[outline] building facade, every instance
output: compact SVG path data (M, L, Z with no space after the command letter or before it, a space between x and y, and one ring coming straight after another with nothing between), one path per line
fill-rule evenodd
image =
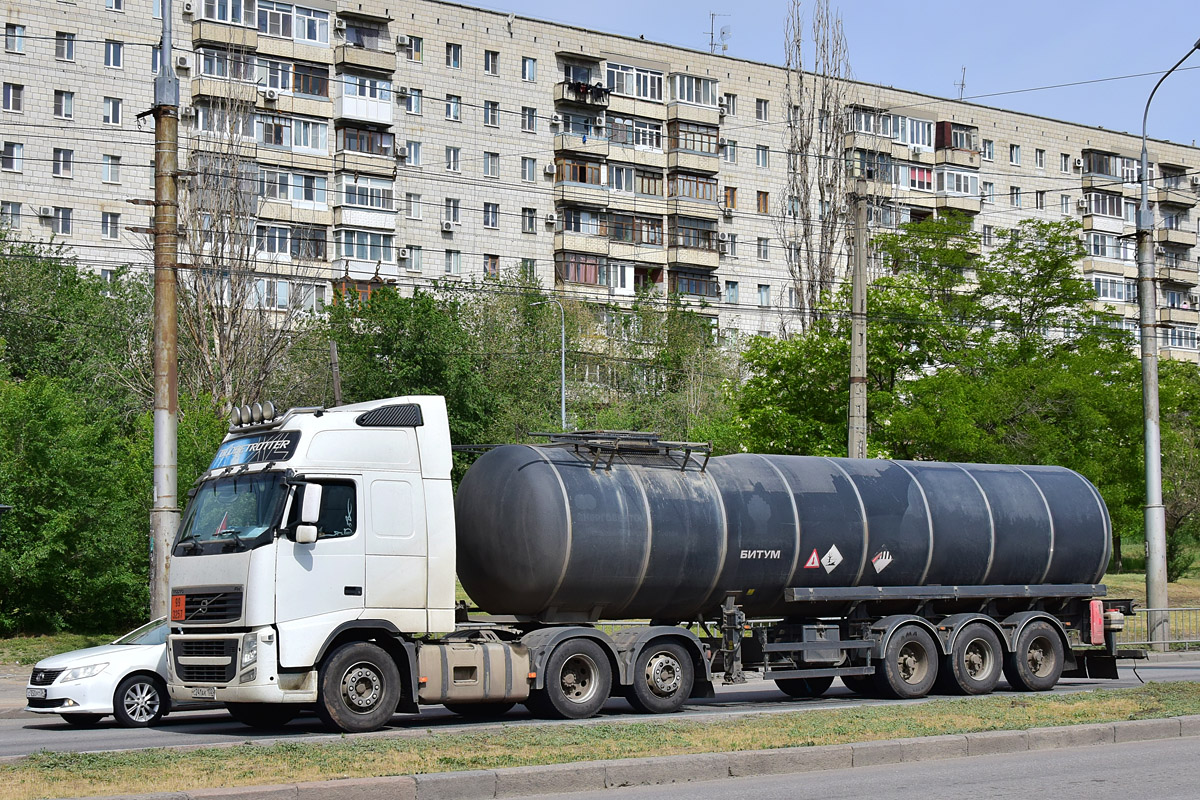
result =
M681 296L730 334L779 332L803 306L787 266L781 214L826 214L825 208L796 209L788 195L789 131L793 112L784 68L433 0L175 0L173 65L181 81L181 162L189 166L183 190L219 162L202 154L231 145L251 172L256 212L244 223L262 279L258 301L270 306L323 303L334 286L360 289L391 282L405 292L434 280L479 280L515 269L568 296L622 303L642 289ZM152 199L153 123L150 119L162 0L19 0L4 9L3 105L0 109L0 211L13 239L61 241L97 271L151 263L147 206L130 203ZM1134 230L1140 139L1128 134L851 81L834 124L843 128L848 177L869 176L874 226L890 226L953 208L971 215L986 250L999 231L1025 218L1081 220L1088 254L1079 269L1133 329L1137 323ZM1196 359L1199 149L1155 140L1151 145L1164 354ZM196 208L180 222L194 232L213 225L211 212Z

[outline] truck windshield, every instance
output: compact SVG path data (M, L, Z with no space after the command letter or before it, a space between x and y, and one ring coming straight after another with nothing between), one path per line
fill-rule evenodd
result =
M255 474L221 477L207 481L200 485L187 508L173 548L173 555L180 556L235 552L254 548L270 542L280 518L287 492L283 474L278 472L264 472Z

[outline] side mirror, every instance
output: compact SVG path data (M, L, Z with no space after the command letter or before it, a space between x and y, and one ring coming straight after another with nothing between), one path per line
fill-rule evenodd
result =
M323 492L323 487L319 484L307 483L304 487L299 523L296 528L295 541L299 544L311 544L316 542L318 534L317 523L319 517Z
M298 524L295 530L295 542L298 544L312 544L316 542L318 537L317 526L309 524Z

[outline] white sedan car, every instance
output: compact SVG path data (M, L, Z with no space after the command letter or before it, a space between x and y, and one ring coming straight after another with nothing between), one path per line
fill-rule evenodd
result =
M27 712L60 715L70 725L82 727L93 725L109 713L124 727L143 727L155 724L170 710L170 702L166 689L166 640L168 629L165 619L159 619L135 630L111 644L67 652L40 661L34 667L27 688Z

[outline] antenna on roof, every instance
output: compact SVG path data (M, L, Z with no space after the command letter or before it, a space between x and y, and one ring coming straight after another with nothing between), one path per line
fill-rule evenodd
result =
M966 68L964 64L962 68L960 81L954 84L959 90L958 100L962 101L965 88L965 76Z
M727 17L732 15L726 14L719 14L714 12L710 12L709 50L711 54L716 54L718 43L723 51L727 50L726 40L729 38L730 32L729 26L723 26L720 31L720 36L718 39L715 23L716 16Z

